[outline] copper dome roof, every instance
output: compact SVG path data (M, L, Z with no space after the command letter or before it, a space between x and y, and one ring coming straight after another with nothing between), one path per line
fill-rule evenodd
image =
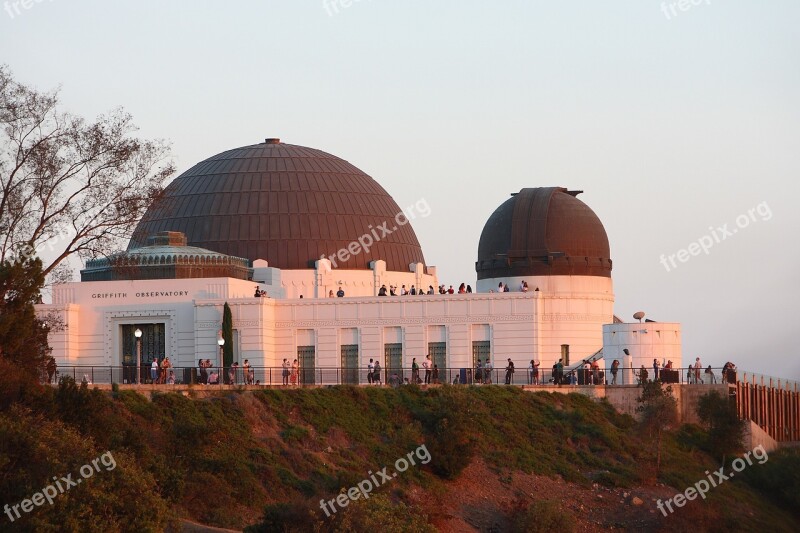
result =
M610 277L612 268L608 238L601 221L589 207L575 196L582 191L571 191L558 187L525 188L500 205L489 218L480 237L476 267L478 279L540 275L585 275Z
M387 270L408 272L411 263L425 263L422 251L411 224L397 225L395 218L401 209L388 193L372 178L346 161L317 149L281 143L278 139L267 139L265 143L229 150L202 161L179 176L165 188L164 200L149 209L137 227L128 246L129 250L145 245L148 236L163 231L179 231L185 233L191 245L250 260L266 259L271 267L286 269L310 269L321 256L329 257L366 234L380 237L366 253L362 251L343 262L334 257L338 269L367 269L371 260L385 260ZM384 236L379 228L385 224L391 233Z

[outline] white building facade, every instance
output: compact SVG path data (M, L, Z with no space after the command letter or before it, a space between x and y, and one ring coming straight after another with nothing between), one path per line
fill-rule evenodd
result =
M218 341L225 302L232 308L234 359L241 364L246 358L253 367L279 368L284 358L301 360L303 367L324 370L325 381L335 380L328 368L366 368L370 359L378 360L386 370L410 369L414 358L420 366L428 353L448 376L460 368L473 369L478 359L490 358L495 367L505 367L509 357L521 371L535 358L546 368L560 357L562 346L567 343L574 358L590 355L602 347L603 324L612 321L613 295L592 293L550 294L544 291L383 297L370 296L335 298L273 298L253 296L253 282L228 278L169 280L140 280L70 283L56 287L53 304L37 306L40 313L54 313L63 320L64 329L51 333L51 343L58 366L91 366L115 368L135 364L135 350L131 334L135 327L145 331L146 351L142 365L151 363L153 357L169 357L174 367L195 367L199 359L210 359L216 367L219 363Z
M170 358L178 382L194 381L199 359L220 367L220 340L225 303L231 308L233 332L226 342L240 366L247 359L260 383L280 383L283 360L298 361L305 383L363 383L370 359L379 362L388 375L396 371L406 377L414 361L420 365L429 354L440 372L440 381L470 380L478 359L504 369L510 358L517 370L514 383L525 383L529 362L537 361L545 372L568 353L572 364L607 347L614 355L630 343L636 361L656 354L680 362L679 326L654 330L646 343L636 340L638 333L615 323L609 242L599 217L571 191L558 187L523 189L504 202L487 221L478 245L476 293L440 294L437 269L427 264L410 223L414 210L400 208L379 184L348 162L321 151L268 139L263 143L227 151L196 164L165 188L165 201L150 208L133 235L127 251L87 262L81 281L55 286L52 303L37 305L38 314L51 316L64 326L51 331L50 342L58 367L85 367L96 373L93 381L131 382L137 365L146 369L154 359ZM424 215L429 207L423 199L412 206ZM419 294L400 296L403 287Z

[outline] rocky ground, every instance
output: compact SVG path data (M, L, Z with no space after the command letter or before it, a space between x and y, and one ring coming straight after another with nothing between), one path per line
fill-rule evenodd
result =
M568 513L575 518L578 531L592 532L616 529L633 531L656 530L669 525L656 506L656 500L671 498L677 491L663 485L654 487L638 487L631 489L608 488L595 484L589 487L584 487L555 478L518 472L511 474L500 473L488 467L482 460L477 459L454 481L449 483L448 490L437 496L432 522L440 531L454 533L469 531L492 532L509 531L510 525L507 516L521 506L537 500L550 500L558 503L564 513ZM425 496L420 490L416 496L421 497Z

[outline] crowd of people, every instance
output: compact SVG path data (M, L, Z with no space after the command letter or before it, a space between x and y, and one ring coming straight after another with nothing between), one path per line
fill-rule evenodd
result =
M158 357L155 357L151 363L150 378L151 376L151 383L156 384L175 384L175 375L169 357L163 357L159 363Z
M295 386L299 385L299 364L297 359L295 359L289 364L288 358L284 358L282 364L282 384L285 386Z
M379 289L378 296L407 296L444 294L464 294L473 292L471 286L462 283L456 291L451 284L447 289L445 285L439 285L438 289L434 289L433 285L429 285L427 289L419 288L412 284L409 289L404 284L399 288L393 284L387 287L384 283Z
M471 286L462 282L457 289L452 285L441 284L436 288L431 284L427 288L421 287L417 287L413 284L408 286L404 284L399 286L382 284L378 291L378 296L400 296L461 294L469 294L474 292ZM346 294L342 286L339 286L337 291L329 290L328 294L328 298L343 298ZM497 290L491 289L489 293L504 292L511 292L510 286L500 281ZM267 297L267 292L256 285L254 297ZM523 280L518 287L518 292L528 292L529 288L527 281ZM533 291L539 291L538 286ZM299 298L304 298L301 294Z
M607 372L601 368L600 361L588 359L565 371L563 358L553 364L550 377L540 371L540 361L531 359L527 368L527 385L540 385L547 383L558 385L614 385L632 383L643 384L647 382L677 383L682 382L679 368L674 368L672 361L661 362L656 358L649 369L643 364L638 368L622 368L618 359L613 360ZM504 375L504 383L508 385L521 383L514 380L515 364L509 357L505 366L495 369L490 358L478 359L471 372L462 368L448 369L448 375L444 376L438 364L434 363L429 353L419 364L416 357L412 358L409 375L405 376L403 370L384 370L379 359L370 357L366 370L366 380L369 385L383 385L385 377L387 385L396 386L407 384L440 384L445 380L454 384L492 384ZM209 359L199 359L197 366L197 376L190 379L201 384L261 385L260 381L255 379L255 370L246 358L241 366L235 362L221 370ZM737 366L728 360L721 370L721 376L717 375L711 365L704 367L697 356L694 362L686 367L685 384L698 384L737 383ZM146 376L148 365L142 368L142 381L154 384L179 384L169 357L155 357L149 364L149 381ZM283 386L301 387L300 366L297 359L284 358L280 369ZM54 358L47 362L43 378L52 383L58 371ZM354 377L352 383L358 383L359 379Z
M643 364L635 374L640 385L648 381L659 381L667 383L678 383L680 379L678 373L679 369L674 369L672 361L666 361L666 363L661 363L655 358L652 365L652 376ZM696 357L694 363L690 363L686 370L686 384L716 384L720 382L711 365L704 367L699 357ZM730 362L726 362L722 369L721 382L736 383L736 365ZM615 377L616 375L612 365L612 373ZM616 376L612 384L616 384ZM618 366L618 362L615 359L614 363Z
M235 385L242 384L246 385L261 384L255 378L255 370L246 358L241 366L236 360L231 366L227 368L227 383ZM220 378L219 368L215 368L210 359L201 359L198 363L198 371L199 377L198 382L201 384L215 385L226 381Z

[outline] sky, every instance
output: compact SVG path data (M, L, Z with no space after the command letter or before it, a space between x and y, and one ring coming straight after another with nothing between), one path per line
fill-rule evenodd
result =
M120 106L132 114L142 137L169 139L179 172L221 151L279 136L284 142L321 149L347 160L376 179L403 207L425 199L431 215L412 221L429 265L437 265L441 283L474 282L478 238L488 216L512 193L525 187L560 186L586 191L580 196L603 220L611 245L616 314L627 321L640 309L656 321L682 322L684 362L700 356L704 363L719 366L731 359L743 370L800 380L797 308L800 292L800 211L797 207L800 147L800 3L795 0L749 1L691 0L686 4L660 0L455 2L354 0L112 2L65 0L0 1L0 62L8 65L18 80L46 91L60 86L63 109L91 118Z

